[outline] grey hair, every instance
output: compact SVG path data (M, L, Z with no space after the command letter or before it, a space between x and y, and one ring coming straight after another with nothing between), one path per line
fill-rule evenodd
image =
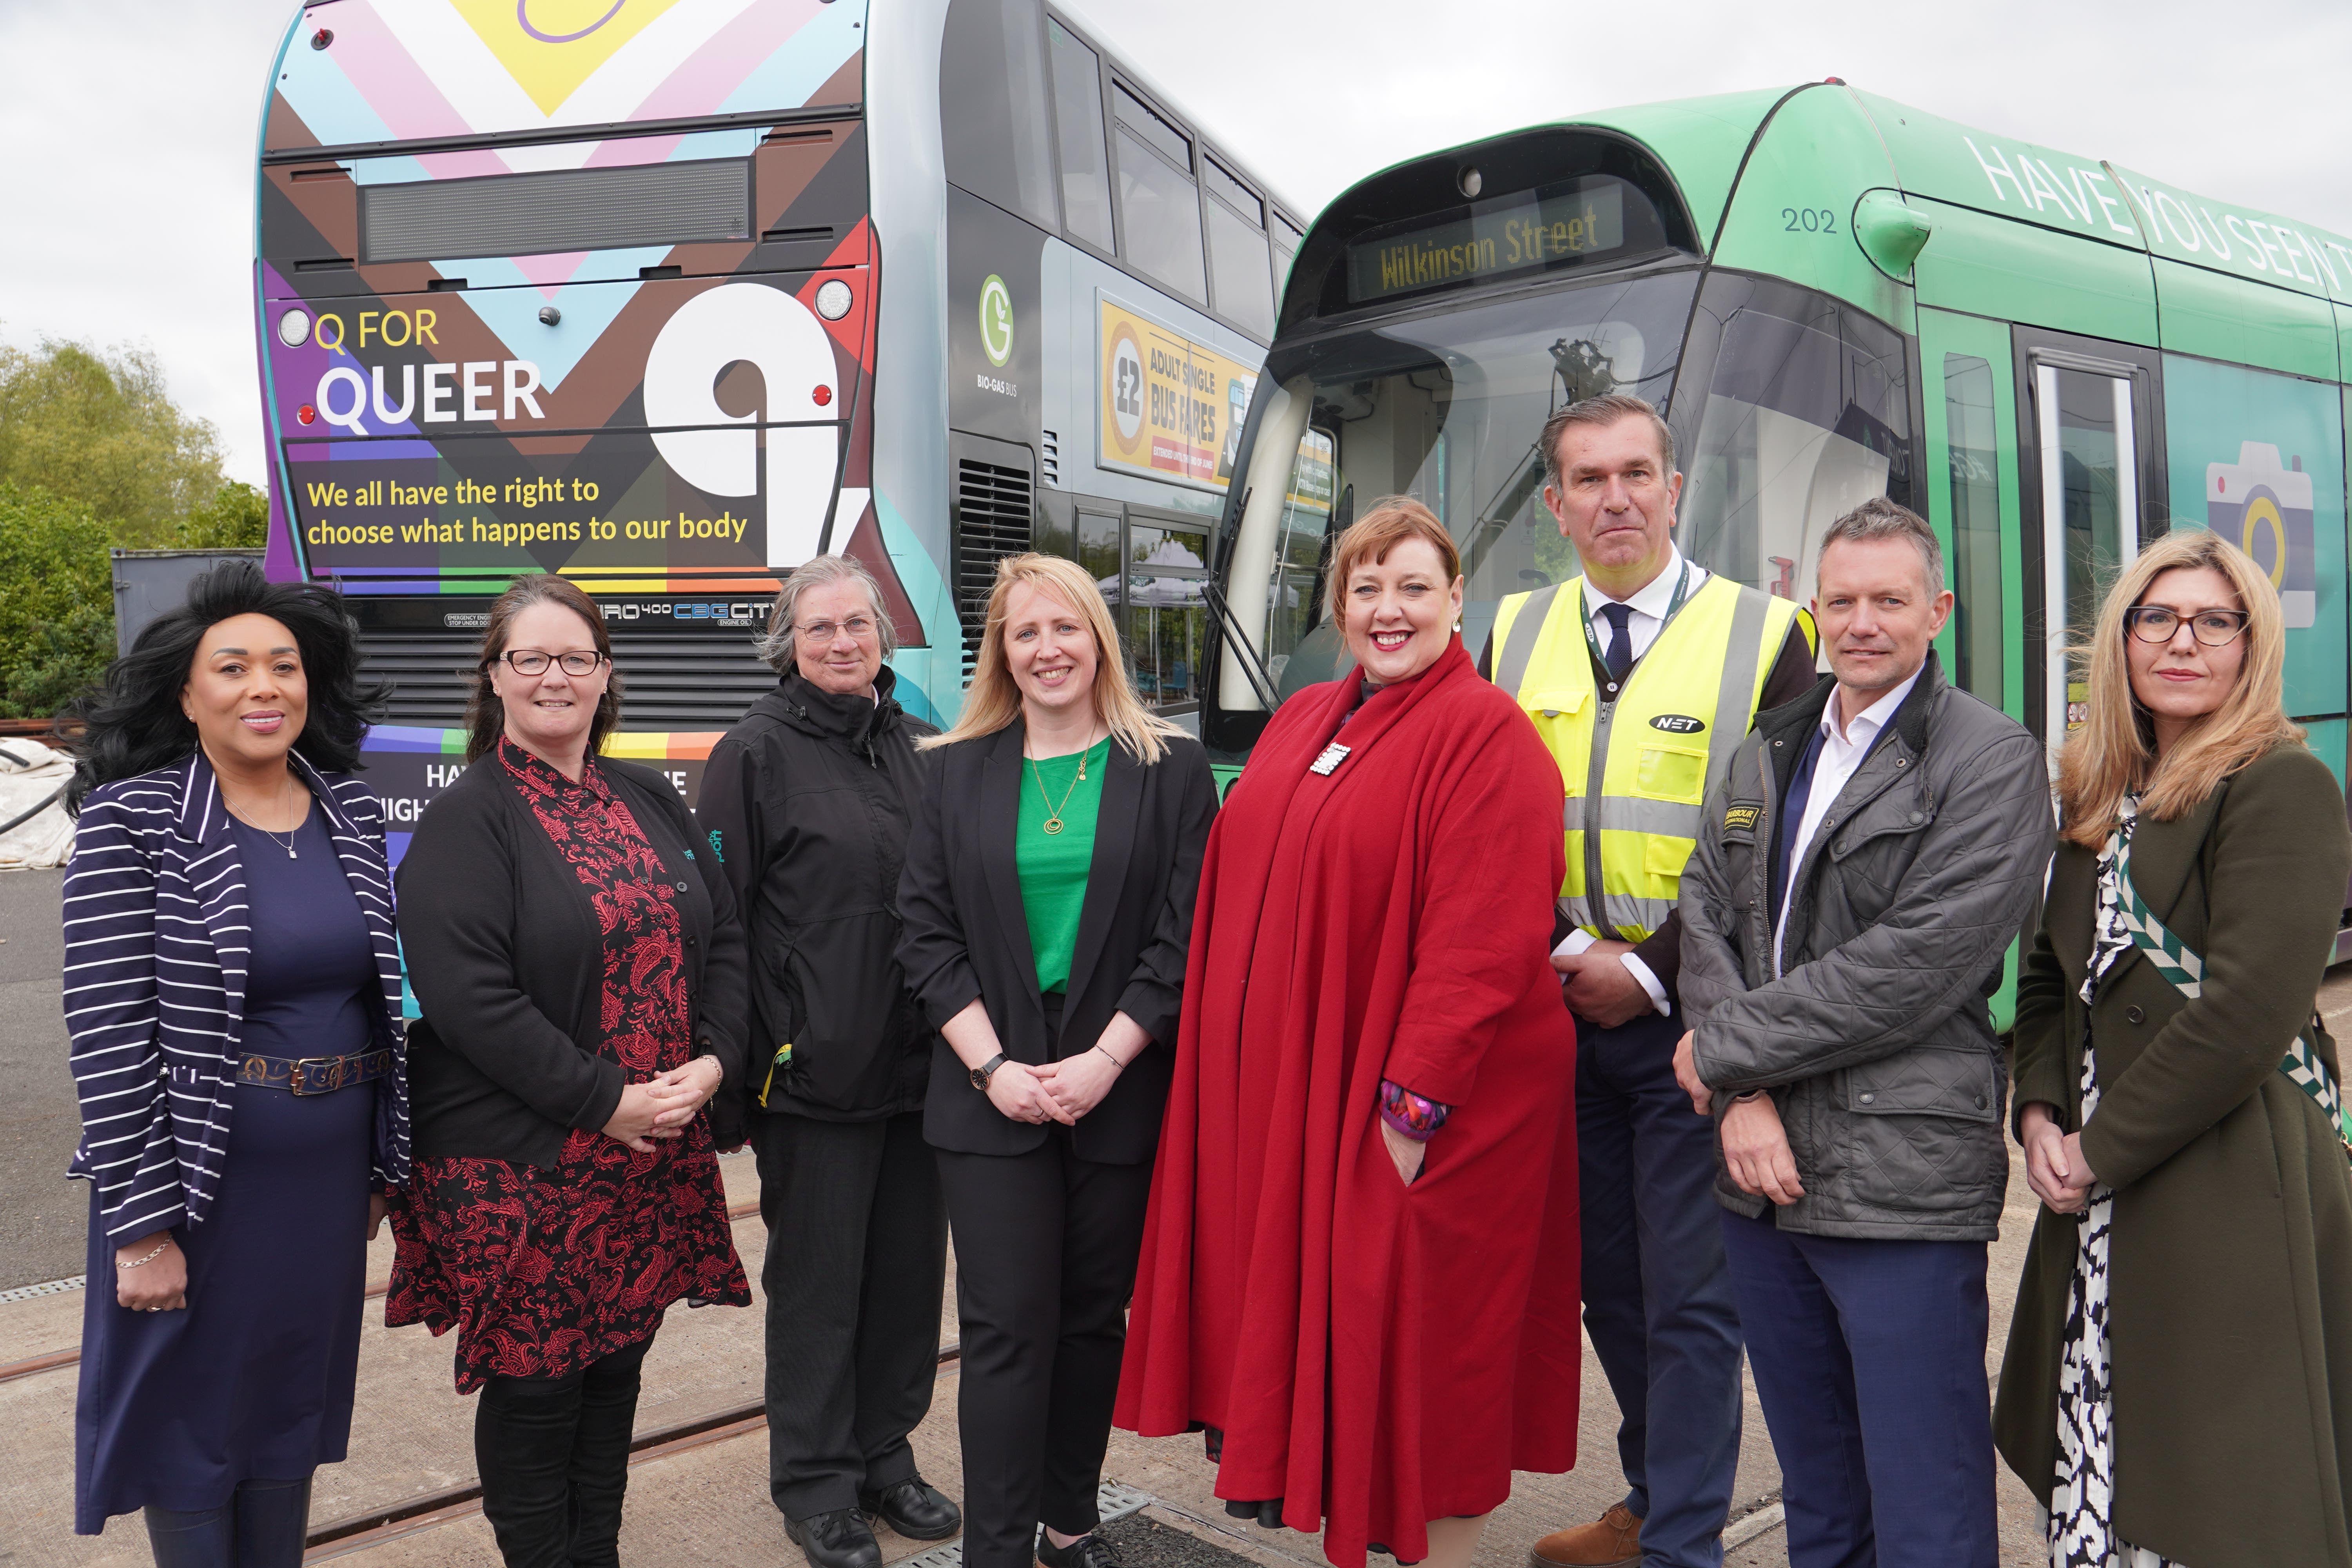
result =
M894 624L885 606L884 595L877 581L863 564L841 553L815 556L792 571L782 581L769 619L768 631L752 641L755 654L781 674L787 674L796 668L795 628L798 598L807 590L831 583L854 582L862 584L867 593L879 637L881 656L886 660L894 656L898 648Z
M1612 394L1584 399L1554 412L1543 426L1539 437L1546 487L1558 490L1562 478L1558 452L1560 437L1570 426L1608 426L1624 418L1638 416L1647 419L1654 428L1663 463L1662 480L1675 473L1675 441L1669 426L1653 405L1637 395Z
M1822 537L1816 557L1816 577L1818 581L1821 562L1832 543L1897 538L1908 539L1921 555L1930 599L1939 596L1945 590L1945 569L1941 546L1931 526L1915 511L1883 497L1870 499L1832 523Z

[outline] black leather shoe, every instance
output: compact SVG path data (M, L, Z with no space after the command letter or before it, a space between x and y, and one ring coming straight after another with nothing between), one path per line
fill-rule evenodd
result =
M811 1568L881 1568L881 1551L863 1514L854 1508L823 1512L803 1520L785 1519L787 1536L802 1549Z
M956 1535L963 1525L960 1506L917 1476L874 1492L860 1492L859 1506L866 1514L907 1539L920 1541L943 1540Z
M1122 1560L1116 1547L1097 1531L1089 1533L1066 1547L1057 1547L1041 1531L1036 1550L1037 1559L1047 1568L1123 1568Z

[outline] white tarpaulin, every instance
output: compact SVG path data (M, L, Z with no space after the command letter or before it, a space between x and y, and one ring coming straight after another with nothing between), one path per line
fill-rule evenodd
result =
M68 754L38 742L26 739L0 737L0 868L22 867L53 868L64 865L73 840L73 821L65 809L64 791L73 773L73 761Z

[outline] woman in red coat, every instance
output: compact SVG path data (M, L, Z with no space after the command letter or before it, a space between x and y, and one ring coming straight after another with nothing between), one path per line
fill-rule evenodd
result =
M1369 1548L1450 1568L1468 1563L1486 1515L1508 1496L1511 1470L1560 1472L1573 1465L1580 1359L1572 1025L1549 960L1554 897L1564 875L1559 769L1509 696L1478 677L1454 630L1463 595L1457 553L1444 526L1416 501L1380 502L1337 542L1331 566L1335 615L1359 669L1295 695L1271 721L1212 831L1196 910L1178 1051L1132 1310L1117 1421L1148 1436L1206 1427L1228 1512L1324 1533L1330 1561L1358 1568Z

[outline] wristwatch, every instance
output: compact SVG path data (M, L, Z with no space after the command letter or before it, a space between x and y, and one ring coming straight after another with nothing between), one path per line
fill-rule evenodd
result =
M988 1090L992 1075L1007 1059L1005 1054L1000 1051L986 1062L978 1067L970 1069L970 1080L975 1089L984 1093Z

